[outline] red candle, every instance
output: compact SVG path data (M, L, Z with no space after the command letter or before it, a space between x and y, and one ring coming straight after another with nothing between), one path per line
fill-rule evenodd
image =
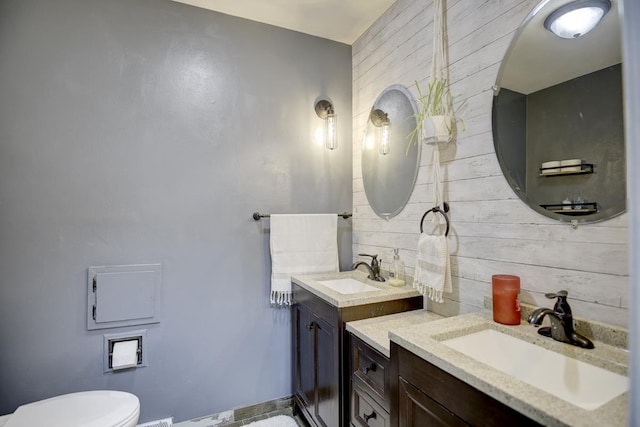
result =
M520 324L520 308L519 304L520 278L514 275L497 274L492 276L493 317L494 322L509 325L515 325Z

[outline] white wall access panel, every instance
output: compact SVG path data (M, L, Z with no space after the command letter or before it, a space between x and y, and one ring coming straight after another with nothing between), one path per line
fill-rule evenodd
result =
M145 264L141 265L107 266L89 267L87 285L88 289L87 326L89 330L156 323L160 322L161 292L161 264Z

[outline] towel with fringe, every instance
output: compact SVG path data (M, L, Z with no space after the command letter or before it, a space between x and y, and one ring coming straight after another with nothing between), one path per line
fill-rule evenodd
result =
M416 260L415 276L413 286L424 296L435 302L443 303L443 292L452 293L452 288L450 262L447 237L443 235L430 235L425 233L421 233L418 244L418 248Z
M291 276L294 275L333 272L339 271L337 236L337 222L338 216L334 214L310 214L306 215L288 214L277 215L273 214L270 217L271 228L270 237L270 246L272 266L271 273L271 287L270 298L271 304L282 307L291 305Z

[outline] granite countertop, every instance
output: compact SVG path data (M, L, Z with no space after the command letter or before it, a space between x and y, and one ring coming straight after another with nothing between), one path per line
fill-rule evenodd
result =
M292 282L307 290L336 307L341 308L408 298L422 295L410 286L395 287L388 284L388 282L379 282L367 279L367 274L359 271L347 271L342 272L308 275L300 275L292 276ZM344 279L347 278L353 278L378 289L374 291L360 292L352 294L342 294L322 285L319 281L328 280Z
M346 322L346 330L360 339L388 358L390 357L390 347L389 330L411 326L444 318L443 316L424 310L416 310L389 315L356 321Z
M570 404L544 391L467 356L445 345L441 341L490 328L568 356L622 375L628 375L628 350L594 340L595 349L589 350L558 342L537 334L537 329L526 323L514 326L501 325L493 322L490 310L477 313L467 314L399 328L392 328L389 332L390 340L499 401L509 406L545 426L627 426L628 392L617 397L595 410L586 410Z
M622 375L628 375L628 351L622 346L610 345L624 343L617 330L597 327L596 331L603 331L602 336L596 333L595 349L589 350L558 342L538 334L537 329L526 323L514 326L508 326L495 323L490 310L445 318L424 309L346 323L346 329L386 356L390 356L390 340L461 380L545 426L623 426L627 425L628 391L594 410L585 410L474 359L445 345L441 341L488 329L493 329L551 350ZM350 271L346 272L311 275L302 275L291 277L293 282L338 308L361 305L413 297L421 295L410 286L394 287L385 283L368 280L364 272ZM352 278L376 288L377 290L352 294L342 294L322 285L319 281ZM601 339L607 338L605 343Z

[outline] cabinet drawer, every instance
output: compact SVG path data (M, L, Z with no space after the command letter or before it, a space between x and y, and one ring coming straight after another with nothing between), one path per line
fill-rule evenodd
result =
M390 363L388 358L378 352L358 338L352 335L351 338L351 375L354 383L359 383L371 396L375 397L382 406L388 411L390 410L389 385L389 367Z
M351 397L351 425L355 427L390 427L390 418L389 413L370 396L357 383L353 383Z

